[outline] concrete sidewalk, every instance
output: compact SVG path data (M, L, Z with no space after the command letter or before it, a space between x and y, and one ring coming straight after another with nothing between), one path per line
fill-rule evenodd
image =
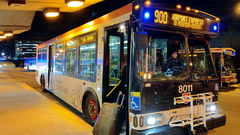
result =
M16 80L9 78L1 73L0 78L0 135L91 135L92 127L85 122L79 117L72 112L56 103L47 98L26 84L24 83L20 83L16 82Z

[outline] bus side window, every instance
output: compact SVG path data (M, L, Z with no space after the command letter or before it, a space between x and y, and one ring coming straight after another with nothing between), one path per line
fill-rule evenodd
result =
M66 66L65 64L66 68L66 73L71 74L73 75L75 71L75 52L76 48L72 48L71 50L66 51Z
M60 45L56 45L56 57L55 55L56 59L55 66L56 67L56 71L61 72L63 71L63 57L64 53L63 55L64 51L63 49L64 45L65 44L58 44Z
M114 86L119 82L120 78L120 51L121 43L120 45L121 41L119 40L121 40L119 36L110 36L109 39L110 37L109 46L109 79L110 77L109 81L109 85L112 86Z
M48 54L44 53L42 55L42 62L46 63L47 61L47 55Z
M92 44L83 45L79 47L79 76L84 79L87 80L94 81L95 75L95 66L96 62L95 64L96 52L95 53L96 49L96 44L94 43L90 43Z
M42 62L41 61L42 54L38 53L38 63Z
M75 40L71 40L66 43L66 57L65 70L66 68L65 72L70 75L74 75L75 71L76 54L76 49L77 41L75 38Z

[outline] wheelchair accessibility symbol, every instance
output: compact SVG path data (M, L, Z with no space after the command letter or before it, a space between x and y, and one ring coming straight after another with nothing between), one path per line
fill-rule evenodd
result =
M135 97L131 96L130 101L130 108L133 110L141 110L140 99L140 97Z

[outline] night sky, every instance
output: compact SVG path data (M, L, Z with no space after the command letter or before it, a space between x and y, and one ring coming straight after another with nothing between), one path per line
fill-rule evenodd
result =
M45 18L42 12L37 12L33 21L32 28L30 31L17 35L9 39L3 40L5 41L0 42L0 50L4 50L9 55L13 56L15 47L14 46L14 40L40 40L45 41L66 32L83 24L101 16L121 7L131 2L133 0L105 0L105 1L73 13L61 13L58 18L51 19ZM219 17L221 18L221 32L220 37L213 42L217 46L221 44L227 44L221 40L230 34L226 33L230 30L228 29L233 29L235 34L237 34L240 38L240 16L235 13L237 3L240 3L240 0L155 0L158 1L165 2L175 4L180 1L184 4L189 5L193 8L201 10ZM229 45L224 45L227 46Z

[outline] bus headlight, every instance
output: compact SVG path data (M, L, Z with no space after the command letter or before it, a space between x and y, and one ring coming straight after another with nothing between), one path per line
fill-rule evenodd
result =
M156 122L156 118L154 117L148 117L147 120L147 124L150 125L154 125Z
M212 104L207 106L207 111L210 112L215 112L217 109L216 104Z
M161 123L163 118L162 114L157 114L155 115L151 115L146 117L146 125L149 126L157 125Z

